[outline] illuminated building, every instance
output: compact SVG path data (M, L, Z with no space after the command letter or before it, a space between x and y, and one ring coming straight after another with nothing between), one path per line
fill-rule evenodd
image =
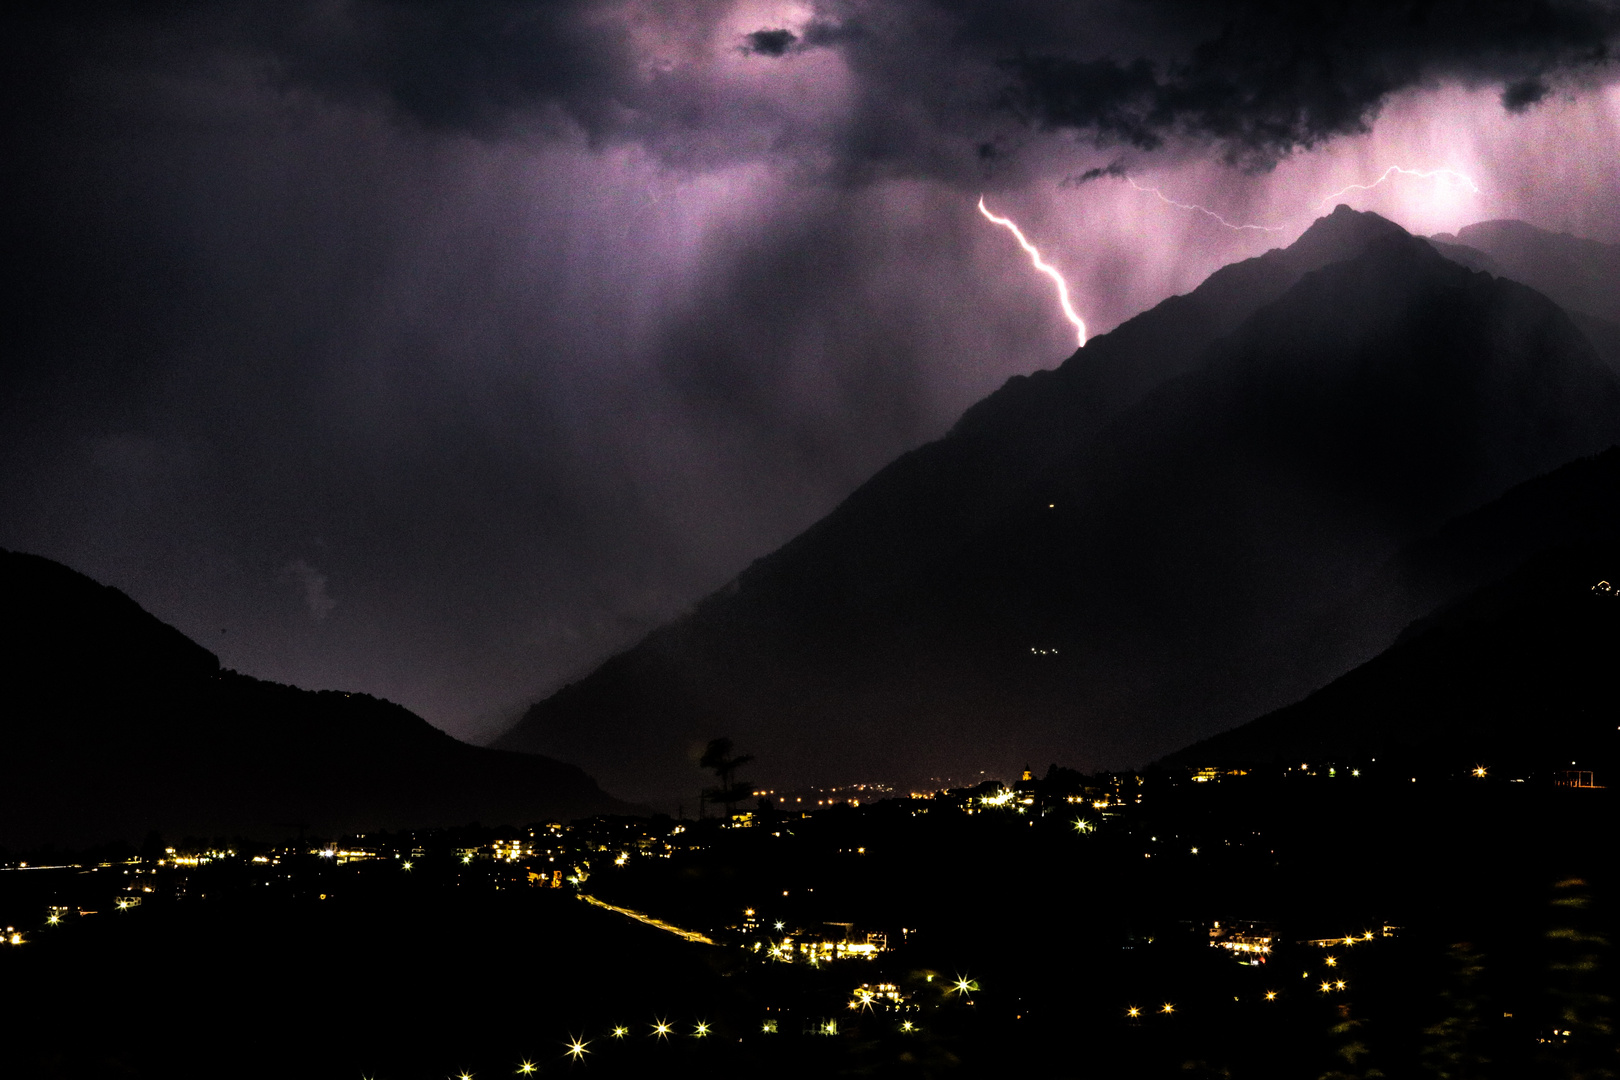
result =
M863 983L852 991L852 996L848 1006L852 1010L862 1009L871 1011L881 1007L885 1009L895 1008L905 1003L906 995L900 991L897 985L892 983L869 984Z
M813 963L852 959L872 959L889 948L888 935L882 931L857 932L854 923L824 923L828 928L837 928L835 933L809 934L801 930L784 936L769 952L774 958L789 962L798 959Z
M1270 927L1252 920L1216 921L1212 923L1209 932L1212 947L1224 949L1236 957L1240 963L1252 966L1259 966L1266 962L1273 950L1275 942L1275 933Z
M1209 782L1218 781L1226 777L1239 777L1248 775L1248 770L1236 768L1228 769L1222 769L1215 767L1205 767L1194 772L1190 778L1193 782Z

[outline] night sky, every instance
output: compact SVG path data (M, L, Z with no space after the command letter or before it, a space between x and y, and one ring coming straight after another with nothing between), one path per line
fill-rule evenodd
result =
M1012 216L1066 279L1093 335L1270 247L1286 245L1338 198L1422 233L1517 217L1553 229L1620 243L1620 10L1614 3L484 2L40 4L4 17L6 356L0 368L0 546L45 554L126 592L214 652L228 667L305 687L359 689L399 701L459 737L491 738L521 708L683 609L816 520L902 451L939 435L1005 378L1055 365L1074 350L1051 285L976 204Z

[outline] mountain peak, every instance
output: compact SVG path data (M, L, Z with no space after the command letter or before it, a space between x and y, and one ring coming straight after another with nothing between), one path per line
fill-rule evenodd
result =
M1334 262L1353 256L1375 241L1387 238L1407 238L1411 235L1400 226L1370 211L1357 211L1342 202L1332 212L1317 219L1286 251L1294 258L1318 265Z

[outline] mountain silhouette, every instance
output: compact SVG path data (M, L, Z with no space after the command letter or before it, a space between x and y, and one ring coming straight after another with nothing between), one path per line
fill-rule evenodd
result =
M1443 254L1470 267L1505 276L1531 286L1563 306L1614 370L1620 373L1620 246L1541 229L1520 220L1495 220L1468 225L1455 234L1440 234L1429 238Z
M301 825L325 833L442 825L515 823L628 810L579 769L547 758L506 753L460 743L398 705L361 694L304 691L219 669L217 658L116 590L40 556L0 550L0 590L7 614L0 633L0 671L8 697L0 743L0 846L23 849L45 845L83 846L121 839L137 842L152 829L172 837L234 835L274 839Z
M1614 323L1620 323L1620 246L1542 229L1525 222L1514 220L1493 220L1467 225L1454 234L1439 234L1431 239L1472 248L1487 255L1494 267L1483 267L1536 288L1571 312L1581 312Z
M1163 763L1172 766L1389 761L1416 762L1457 771L1480 765L1499 772L1553 774L1572 766L1596 772L1602 782L1620 759L1620 740L1612 707L1614 654L1620 646L1620 602L1615 591L1596 587L1620 579L1620 547L1612 541L1546 550L1504 577L1413 623L1391 648L1297 703L1168 756Z
M1014 380L968 411L948 436L889 465L827 517L677 620L535 707L495 745L568 757L639 797L670 799L696 779L690 765L706 737L723 730L780 778L882 775L919 779L1055 756L1092 768L1140 762L1298 698L1362 658L1302 649L1302 638L1357 598L1401 547L1516 484L1620 439L1620 383L1566 313L1532 288L1457 264L1383 218L1338 207L1290 247L1220 270L1190 295L1171 299L1094 341L1056 370Z

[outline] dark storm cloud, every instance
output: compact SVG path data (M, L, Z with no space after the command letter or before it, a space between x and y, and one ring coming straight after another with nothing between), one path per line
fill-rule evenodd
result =
M1263 165L1292 150L1363 131L1392 93L1445 80L1501 85L1505 107L1522 110L1546 96L1550 80L1610 63L1620 15L1613 3L1577 0L1522 3L1415 0L1316 3L1153 0L1135 4L1031 4L1013 18L1000 3L911 0L863 20L864 5L832 5L800 27L766 26L744 36L739 48L760 57L781 58L816 48L846 46L874 106L938 95L949 80L983 78L979 91L947 96L957 123L987 123L999 104L1025 123L1151 150L1178 136L1218 144L1232 160ZM405 115L431 128L489 133L555 108L596 138L650 138L739 119L716 107L703 81L677 69L646 68L625 25L605 17L599 5L583 2L519 0L469 5L373 0L352 4L239 15L242 41L274 58L282 77L341 94L378 93ZM954 119L915 107L902 112L908 123L950 127ZM1136 40L1128 29L1132 22L1166 29L1157 39ZM689 15L672 33L687 37L708 25ZM840 148L860 155L862 143L851 138ZM927 153L913 164L930 169Z
M736 36L733 49L747 56L790 63L798 53L842 48L855 79L856 107L843 124L813 132L782 129L770 103L734 100L690 59L724 25L724 5L625 10L586 0L488 0L470 5L417 0L291 1L271 6L225 2L39 7L36 20L52 43L117 65L212 63L233 55L279 85L357 104L373 103L428 131L499 138L515 134L579 132L594 142L632 140L686 162L756 152L831 158L824 171L858 178L897 171L976 178L975 158L1004 157L1008 128L1072 132L1097 142L1154 150L1177 138L1221 146L1229 159L1263 167L1292 150L1365 130L1392 93L1445 81L1501 86L1504 107L1520 111L1543 99L1558 81L1607 69L1620 28L1620 10L1612 0L1292 2L1288 0L1108 0L1007 5L989 0L909 0L881 5L826 0L801 26L767 25ZM762 143L748 138L748 128L773 128ZM43 63L18 51L25 68Z
M1125 178L1129 173L1121 160L1116 160L1104 166L1094 167L1077 174L1066 177L1058 185L1063 188L1072 188L1081 186L1092 181L1107 177L1114 178Z
M809 22L802 30L802 35L785 28L762 29L746 34L741 48L744 53L765 57L778 58L815 48L828 47L856 39L860 36L860 24L855 21L840 23L816 19Z
M778 57L784 56L798 41L798 36L790 30L782 28L754 31L746 36L745 51L759 56Z
M1008 104L1034 125L1087 133L1101 143L1119 142L1150 151L1176 135L1220 144L1230 159L1264 167L1295 148L1310 148L1338 136L1364 132L1387 99L1396 92L1442 81L1506 84L1502 102L1511 110L1522 109L1546 96L1548 77L1609 65L1620 20L1620 10L1608 2L1487 3L1434 0L1335 2L1184 3L1172 0L1158 6L1215 28L1188 48L1159 58L1086 56L1082 52L1037 46L1005 63L1013 78Z

